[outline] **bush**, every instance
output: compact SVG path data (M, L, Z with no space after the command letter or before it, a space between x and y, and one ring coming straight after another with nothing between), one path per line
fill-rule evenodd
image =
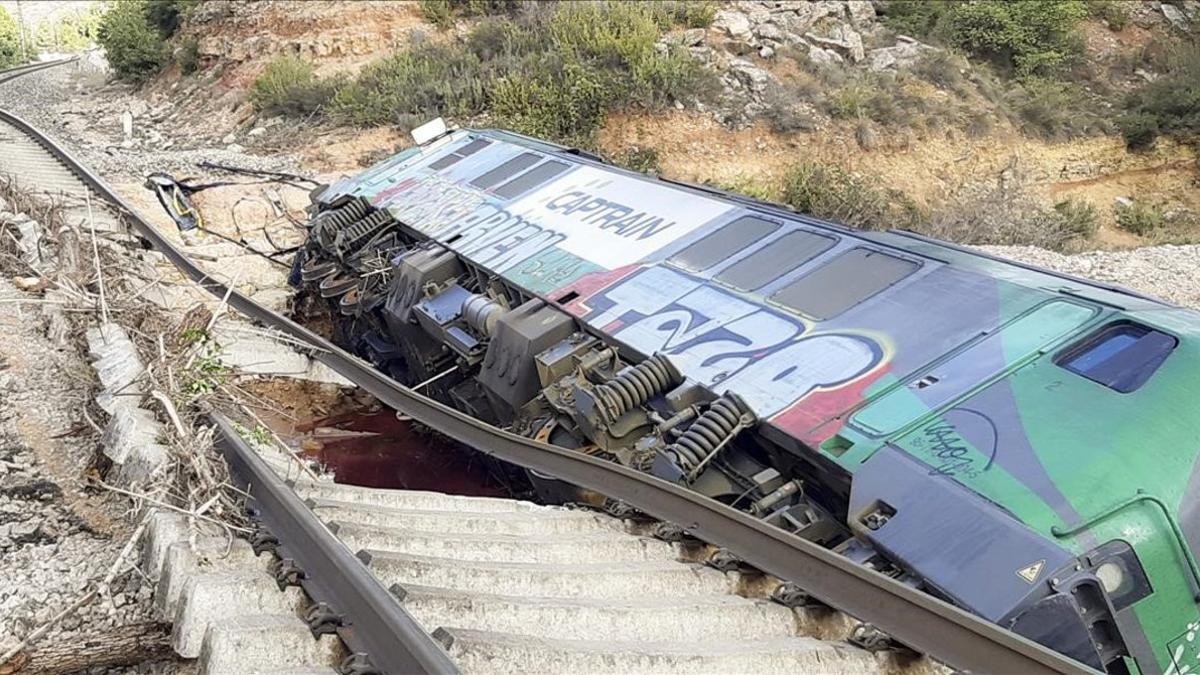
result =
M770 185L759 180L745 175L738 175L726 180L716 181L710 181L709 184L721 189L762 201L770 202L779 200L779 190L777 186Z
M161 35L148 21L146 15L147 4L139 0L119 0L103 16L98 31L98 41L105 50L108 61L119 79L136 83L144 82L161 69L169 60L169 51Z
M1107 23L1110 29L1114 31L1120 31L1128 25L1130 8L1128 0L1092 0L1088 7L1092 17L1102 20Z
M886 23L895 30L935 40L962 49L974 56L991 61L1003 70L1022 76L1047 75L1059 72L1082 53L1082 43L1073 32L1079 21L1088 15L1088 4L1080 0L977 0L973 2L938 0L894 0L887 6Z
M1090 203L1071 199L1059 203L1050 208L1031 196L1020 183L1002 185L984 193L966 195L936 208L927 222L920 223L916 229L932 236L961 243L979 245L1026 245L1061 251L1074 249L1098 230L1099 225L1096 209Z
M22 57L20 46L20 37L18 25L15 20L4 7L0 7L0 68L5 68L20 64Z
M1119 123L1129 148L1150 147L1159 134L1165 134L1185 143L1196 143L1200 136L1200 44L1189 43L1172 45L1161 65L1164 74L1154 81L1143 86L1126 101L1127 113Z
M165 38L173 36L178 29L186 13L198 5L201 0L146 0L144 12L147 20Z
M1007 100L1017 114L1023 132L1051 140L1064 140L1109 131L1111 126L1093 110L1099 106L1083 88L1075 84L1039 78L1028 78L1009 92Z
M1092 237L1099 230L1099 221L1095 206L1089 202L1075 199L1069 199L1055 204L1052 212L1047 212L1044 217L1049 229L1063 233L1069 242L1072 242Z
M594 137L608 111L631 107L660 108L676 100L693 100L715 92L715 77L683 51L659 52L656 44L665 29L678 19L666 5L656 3L590 2L538 6L540 10L481 20L464 41L445 44L420 44L366 68L356 80L335 95L330 113L342 122L364 125L396 123L401 117L445 115L465 119L488 112L496 123L529 134L584 147L594 146ZM499 3L485 3L485 9L502 7Z
M395 124L401 115L413 115L426 119L442 115L466 118L480 113L486 105L487 78L483 64L474 54L454 46L440 45L422 45L417 48L397 53L365 68L357 79L334 95L329 112L338 121L359 125Z
M878 187L879 180L875 177L853 174L838 166L806 161L793 166L784 176L781 194L783 201L798 211L864 229L881 229L910 227L919 220L918 210L912 201L896 190Z
M1150 113L1136 112L1118 118L1117 124L1125 140L1127 147L1133 150L1139 150L1148 148L1153 145L1159 136L1160 130L1158 116Z
M198 42L194 39L189 39L184 41L176 51L176 61L180 68L180 72L185 75L189 75L194 73L199 69L200 59Z
M270 115L308 116L323 110L333 96L336 89L336 84L317 77L314 73L312 65L297 56L288 55L279 58L269 64L251 88L250 99L258 111Z
M421 15L429 22L442 29L454 26L455 15L468 16L484 16L498 14L514 13L520 8L519 0L419 0L418 5Z
M635 171L656 176L661 173L661 166L659 153L656 149L646 146L632 146L625 149L611 160L619 166Z
M1115 218L1119 227L1139 236L1146 236L1154 234L1162 229L1166 223L1165 215L1159 206L1138 202L1126 205L1118 205L1115 209Z

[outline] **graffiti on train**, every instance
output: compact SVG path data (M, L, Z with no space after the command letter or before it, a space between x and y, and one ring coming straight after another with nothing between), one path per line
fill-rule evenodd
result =
M814 333L801 321L748 302L697 280L664 267L645 269L587 298L583 319L645 354L664 352L685 375L716 391L736 391L760 417L769 417L816 390L833 389L866 374L882 363L884 351L877 342L861 335L834 332Z

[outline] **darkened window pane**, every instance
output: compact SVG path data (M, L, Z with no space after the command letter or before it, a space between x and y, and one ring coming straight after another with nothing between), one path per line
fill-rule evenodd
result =
M537 166L495 189L493 193L502 198L510 199L557 176L568 168L567 164L555 161L549 161Z
M671 261L689 269L696 271L707 269L776 231L781 225L749 216L745 216L736 220L695 242L680 252L671 257Z
M754 290L760 288L809 261L831 248L837 242L834 238L806 231L796 231L786 234L724 270L717 276L718 280L744 290Z
M467 144L462 147L430 164L430 168L434 170L441 170L454 164L464 157L472 154L491 144L491 142L483 139L476 139Z
M785 286L772 296L775 301L817 320L832 318L903 279L918 269L916 263L879 252L862 248L855 248L840 255L806 275Z
M456 150L456 153L465 157L475 153L491 144L490 141L482 139L476 139Z
M1103 327L1077 345L1069 349L1058 360L1059 365L1082 376L1122 393L1128 393L1134 391L1147 381L1177 345L1178 340L1174 337L1138 324L1123 322Z
M485 173L470 182L471 184L482 189L487 189L499 183L528 168L542 159L540 155L533 153L524 153Z
M434 170L440 170L448 167L458 162L461 158L458 154L452 153L441 158L430 164L430 168Z

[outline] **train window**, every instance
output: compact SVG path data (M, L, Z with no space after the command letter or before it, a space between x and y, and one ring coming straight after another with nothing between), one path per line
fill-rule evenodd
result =
M488 189L506 180L532 166L543 158L539 155L534 153L522 153L472 180L470 184L482 189Z
M1141 387L1161 365L1178 344L1177 338L1140 324L1124 321L1104 326L1068 349L1056 360L1057 364L1073 372L1121 393L1129 393Z
M492 142L481 139L475 139L445 156L430 164L430 168L436 170L440 170L455 164L463 158L471 155L488 146Z
M770 243L722 271L716 278L720 281L742 290L754 290L762 287L803 265L833 247L836 242L835 238L802 230L798 230L786 234Z
M780 228L779 224L750 216L744 216L701 238L670 258L671 262L695 271L707 269L766 237Z
M839 255L825 264L785 286L772 295L772 299L796 311L818 320L830 319L907 277L919 267L917 263L880 252L864 248L855 248Z
M503 184L494 190L494 194L505 199L511 199L551 179L565 171L569 167L565 162L549 161L543 163Z

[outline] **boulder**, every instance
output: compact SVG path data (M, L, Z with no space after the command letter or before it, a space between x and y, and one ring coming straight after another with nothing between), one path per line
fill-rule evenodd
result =
M809 45L808 56L811 61L818 65L838 65L844 63L844 59L838 52L813 45Z
M1182 10L1174 5L1163 2L1161 5L1161 11L1163 15L1174 28L1181 31L1188 31L1190 27L1190 23L1187 17Z
M837 26L831 32L829 36L820 36L810 32L805 35L809 42L823 48L833 50L854 63L859 63L865 59L865 51L861 35L848 26Z
M779 41L784 40L785 35L783 30L778 26L772 23L762 23L754 28L754 33L758 38Z
M847 0L845 7L847 13L853 25L861 29L872 26L875 22L876 18L876 11L873 3L869 0Z
M752 92L759 93L763 92L772 81L772 76L765 70L756 66L744 59L737 59L730 63L730 70L740 83Z
M729 36L736 39L749 39L751 36L751 24L748 16L740 12L728 10L722 10L717 12L716 16L712 24L712 28L722 30Z
M694 28L686 30L682 33L681 44L688 47L693 47L703 44L705 40L707 32L705 28Z

